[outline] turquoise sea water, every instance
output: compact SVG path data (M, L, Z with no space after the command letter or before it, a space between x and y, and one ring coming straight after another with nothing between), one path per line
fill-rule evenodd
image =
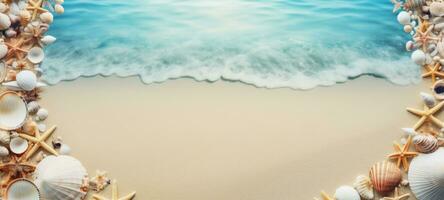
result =
M49 34L58 37L57 42L46 49L47 58L42 66L45 71L44 79L48 82L54 84L62 80L73 80L81 76L108 75L128 76L137 75L146 83L158 82L181 77L189 77L199 80L215 81L221 79L240 81L262 87L287 87L305 89L321 85L330 85L366 74L384 78L396 84L408 84L419 80L419 68L410 61L408 53L404 49L404 45L408 38L396 20L396 15L391 13L392 6L389 0L130 0L102 0L98 1L82 0L65 0L65 15L57 16Z

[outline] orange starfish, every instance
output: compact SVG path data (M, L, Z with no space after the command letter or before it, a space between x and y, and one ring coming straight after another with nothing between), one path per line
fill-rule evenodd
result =
M385 197L380 200L407 200L410 196L410 194L408 193L404 194L400 196L399 193L399 192L398 188L395 188L394 195L393 197Z
M35 144L33 146L29 151L26 152L25 159L29 159L38 149L42 148L49 152L50 153L56 155L58 155L57 151L45 142L52 134L55 131L56 127L57 126L54 126L49 129L42 135L40 133L38 129L36 129L35 134L35 136L31 136L26 134L19 134L19 136Z
M30 10L32 13L31 20L34 20L37 15L38 14L46 12L48 12L49 11L43 8L42 9L43 1L44 0L29 0L27 10Z
M8 51L6 57L7 60L13 58L13 57L18 58L22 58L24 57L23 53L28 53L28 50L26 50L22 48L24 43L25 42L23 38L18 38L20 39L12 39L8 41L5 42L5 43L8 47Z
M411 152L410 153L409 148L412 142L412 138L413 137L409 136L406 143L402 148L399 143L395 142L394 143L394 148L396 152L387 156L391 159L396 159L397 161L397 166L400 167L402 163L403 168L407 173L409 166L408 158L409 159L419 154L416 152Z
M427 68L427 72L423 74L422 75L423 78L430 77L431 77L432 83L435 83L437 77L442 78L444 78L444 73L440 71L441 67L441 64L438 62L436 62L433 68L429 65L424 66Z
M429 26L425 31L421 30L423 28L419 28L416 32L416 33L413 38L415 42L421 46L422 46L423 51L426 52L427 47L430 40L439 40L439 38L437 37L431 37L430 34L434 27L435 26Z
M0 184L2 188L5 188L10 182L11 181L17 178L26 178L28 174L32 173L35 169L35 165L27 162L20 158L20 159L16 156L11 156L11 160L9 162L0 164L0 171L3 172L3 175L1 184Z
M426 121L430 121L436 125L440 128L442 128L444 125L442 121L441 121L433 115L437 112L444 106L444 101L442 101L434 107L433 108L429 108L426 106L424 106L424 110L419 110L411 108L407 108L407 111L413 114L421 117L418 122L413 126L414 130L418 130Z

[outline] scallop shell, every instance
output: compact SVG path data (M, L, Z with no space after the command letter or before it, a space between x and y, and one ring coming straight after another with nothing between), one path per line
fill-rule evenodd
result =
M53 22L53 16L52 14L48 12L43 12L45 13L40 14L40 19L43 23L50 24Z
M24 153L27 150L28 146L28 142L27 140L20 137L16 137L12 139L9 145L10 147L11 152L15 153L16 154L20 154Z
M6 147L2 146L0 146L0 157L5 157L9 155L9 151Z
M371 169L369 175L371 182L373 186L376 191L382 194L385 194L392 191L399 185L402 180L402 176L401 171L396 165L390 162L386 161L382 162L380 162L374 165Z
M34 47L29 50L27 57L29 61L35 64L41 63L43 60L45 56L44 57L44 52L42 48L38 47Z
M432 153L438 149L439 147L439 142L437 138L431 135L416 135L413 139L413 144L414 144L417 151L423 153Z
M37 186L40 190L43 198L47 199L56 200L76 199L80 199L85 196L85 192L81 188L83 184L84 179L87 175L86 169L82 165L78 160L70 156L62 155L57 156L47 156L38 164L34 173L35 178L35 182Z
M358 192L352 187L348 186L340 186L336 191L334 196L335 200L360 200L360 196Z
M441 200L444 196L444 148L440 148L433 153L429 154L421 154L415 157L411 162L411 163L408 175L411 190L418 200Z
M41 121L45 120L48 116L48 111L46 109L42 108L41 108L37 111L36 116L36 120Z
M27 70L22 70L24 71L20 71L16 76L17 85L21 88L26 91L30 91L34 89L37 85L37 78L33 71ZM29 55L28 56L29 58Z
M54 43L56 40L56 38L50 35L45 35L47 36L44 36L41 40L42 43L46 45L48 45Z
M421 92L420 95L422 99L425 104L426 105L430 108L434 107L436 103L435 97L432 95L427 93Z
M367 176L361 175L357 177L356 177L355 181L353 185L354 187L362 198L367 199L373 199L374 197L374 193L371 181Z
M40 195L39 191L37 187L34 183L29 180L25 179L16 179L7 186L6 193L6 199L9 200L40 200Z
M430 13L434 16L444 16L444 3L440 2L435 2L437 1L433 2L432 2L429 7L430 7Z
M9 132L0 130L0 143L3 144L9 144L11 139L10 134Z
M27 110L26 103L23 98L18 95L17 93L13 92L5 92L0 95L0 129L7 130L13 130L18 128L22 126L25 122L28 114Z
M28 110L28 111L30 114L34 114L37 113L38 109L39 111L40 105L37 103L39 102L33 101L32 101L27 104Z

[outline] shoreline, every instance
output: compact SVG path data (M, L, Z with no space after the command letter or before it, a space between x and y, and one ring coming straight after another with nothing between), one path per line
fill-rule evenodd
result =
M107 170L111 178L116 178L122 183L119 191L123 194L133 189L138 191L137 199L165 199L172 200L203 199L308 199L317 195L321 188L331 193L339 185L350 184L356 175L368 173L368 168L377 161L384 160L392 150L390 142L399 139L402 134L400 128L412 126L417 119L406 112L404 107L418 105L419 91L426 91L427 80L418 85L397 86L377 78L363 77L330 87L319 87L312 90L272 89L260 89L238 83L220 81L211 84L183 79L148 85L142 84L138 78L95 77L91 78L82 78L74 82L63 82L45 89L41 103L46 108L51 111L47 123L59 125L55 135L60 135L73 150L73 155L83 162L92 176L96 169ZM338 153L332 154L332 149Z

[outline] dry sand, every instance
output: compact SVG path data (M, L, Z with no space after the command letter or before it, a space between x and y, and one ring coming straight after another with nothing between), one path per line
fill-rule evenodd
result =
M58 124L57 132L73 150L73 155L82 161L93 175L96 169L106 169L111 177L118 180L121 195L137 189L137 200L294 200L311 199L323 189L332 194L337 186L352 183L357 174L367 174L370 166L377 161L384 160L386 155L392 151L392 142L402 135L400 128L413 126L417 119L405 111L406 106L422 107L418 93L426 90L425 84L404 87L393 85L381 79L364 77L331 87L322 87L307 91L297 91L289 89L260 89L239 83L218 82L212 84L190 80L175 80L160 84L144 85L136 78L106 78L96 77L61 83L47 88L43 94L42 104L51 112L47 124Z

